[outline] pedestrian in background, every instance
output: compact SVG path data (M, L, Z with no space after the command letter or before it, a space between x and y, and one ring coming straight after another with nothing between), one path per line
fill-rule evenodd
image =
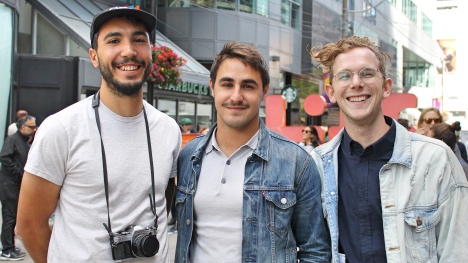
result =
M312 125L308 126L306 126L302 131L302 133L303 141L299 143L300 146L305 149L308 153L312 152L314 148L318 147L321 143L316 128Z
M418 134L410 132L391 118L383 115L382 101L390 96L392 89L392 80L386 77L386 63L391 57L367 38L354 36L310 50L312 57L330 77L330 83L324 86L331 102L338 103L343 115L344 128L329 142L316 148L312 154L321 174L323 205L332 240L333 263L350 262L468 262L468 252L466 248L468 236L468 183L462 168L455 155L443 142ZM428 115L422 118L432 118L431 122L442 119L437 115Z
M180 122L180 127L182 134L188 134L192 133L192 130L193 124L191 119L187 117L183 118L182 118Z
M419 118L418 123L418 128L415 132L419 134L426 135L427 137L427 134L430 128L436 124L444 122L443 121L443 117L439 110L436 108L430 107L432 108L427 108L422 111Z
M15 121L9 125L7 133L7 136L14 134L18 129ZM16 113L16 120L19 120L20 118L28 116L28 112L25 110L18 110Z
M166 207L170 207L173 190L173 178L176 174L176 160L181 147L181 132L175 120L154 108L143 99L143 85L146 81L152 66L151 35L156 25L156 17L149 13L129 7L114 7L96 14L91 25L91 47L89 53L92 65L100 70L102 79L98 93L76 103L61 111L46 118L37 133L26 166L19 200L17 232L35 263L92 262L111 262L137 257L131 262L169 262L167 235L167 216ZM53 232L49 226L49 218L53 212L55 216Z
M229 41L215 58L210 71L210 86L216 109L218 122L212 127L207 135L194 138L182 149L178 162L178 182L176 197L178 236L175 263L221 262L225 263L252 262L330 262L330 244L324 220L320 198L320 179L311 156L304 151L295 143L280 135L269 130L259 116L260 106L270 87L269 82L268 65L259 52L251 45Z
M457 127L456 123L451 125L444 123L439 123L441 124L436 124L430 128L427 136L440 140L447 144L450 147L457 157L458 160L462 166L468 180L468 164L462 157L459 149L457 143L457 139L455 133Z
M0 160L1 164L0 173L0 198L2 210L2 227L1 236L2 250L0 259L12 261L24 259L25 253L15 246L15 238L14 229L16 225L17 210L19 194L25 166L30 146L28 142L33 136L36 131L36 126L35 117L29 116L19 118L16 123L17 131L13 134L8 136L5 140L0 153Z

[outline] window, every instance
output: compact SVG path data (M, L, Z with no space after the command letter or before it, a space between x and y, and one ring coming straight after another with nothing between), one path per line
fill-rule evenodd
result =
M422 14L422 29L430 36L432 36L432 22L423 12Z
M169 0L168 2L168 6L171 7L178 7L189 8L190 6L190 0Z
M211 7L211 8L214 7L215 2L217 1L214 0L191 0L192 5L194 6Z
M416 23L417 21L417 6L410 0L403 0L403 4L402 9L403 13L411 20Z
M236 5L235 0L217 0L217 8L220 9L232 10L236 10ZM208 1L203 1L206 2Z
M281 20L282 24L288 25L292 27L292 28L299 29L300 27L300 10L301 12L300 5L296 1L290 0L282 0L281 3Z

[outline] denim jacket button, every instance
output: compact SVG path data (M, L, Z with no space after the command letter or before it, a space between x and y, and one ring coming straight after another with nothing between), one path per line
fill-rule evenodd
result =
M188 218L186 221L187 226L188 225L190 225L190 220Z
M286 204L287 203L287 199L286 198L282 198L281 201L282 204Z

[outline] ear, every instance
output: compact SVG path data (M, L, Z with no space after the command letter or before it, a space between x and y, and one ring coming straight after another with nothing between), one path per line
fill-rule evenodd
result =
M386 78L388 79L385 79L383 86L383 98L385 99L389 97L391 93L392 89L392 85L393 83L391 78Z
M95 68L98 68L99 64L99 63L96 50L92 48L90 48L89 51L89 55L92 63Z
M329 98L331 103L336 103L337 101L335 97L334 96L334 89L331 84L326 84L325 87L325 91L327 94Z
M214 84L212 79L210 78L209 82L211 93L211 94L214 98Z
M262 100L263 100L265 99L270 87L270 84L266 85L263 89L263 93Z

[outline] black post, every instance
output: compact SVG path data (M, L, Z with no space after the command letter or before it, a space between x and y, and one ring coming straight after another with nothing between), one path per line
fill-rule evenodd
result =
M157 83L156 84L153 82L147 82L147 102L152 105L155 106L153 105L154 99L154 88ZM151 0L151 13L157 16L157 0ZM150 38L151 37L153 38L152 43L154 46L156 43L156 32L157 30L155 26L155 28L151 34Z

